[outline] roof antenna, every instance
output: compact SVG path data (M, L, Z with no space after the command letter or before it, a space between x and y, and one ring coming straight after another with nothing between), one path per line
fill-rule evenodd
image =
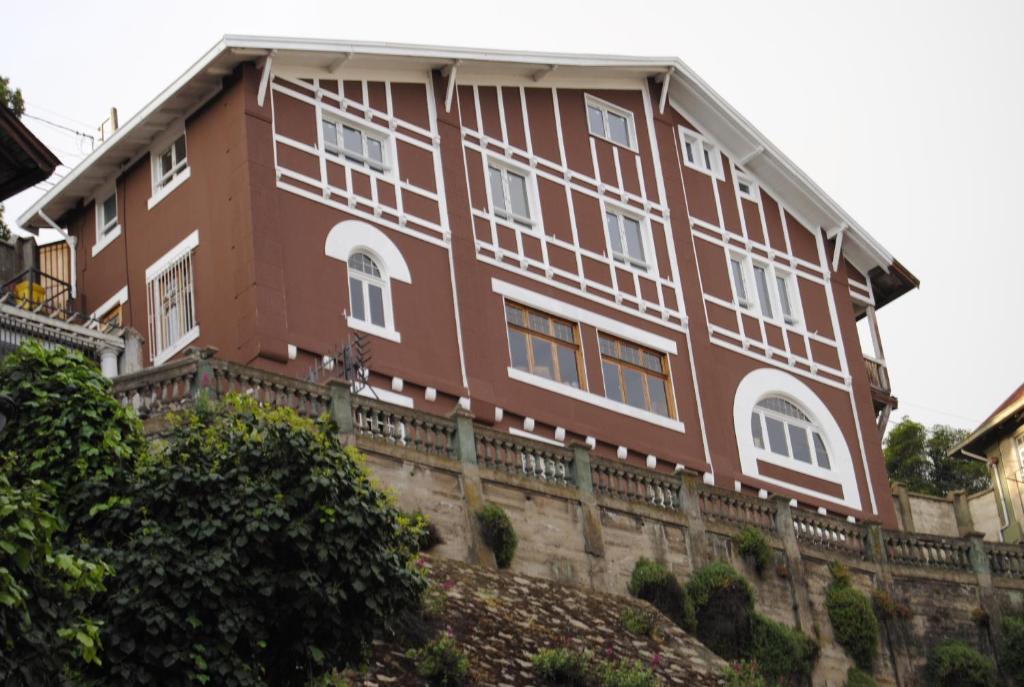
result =
M98 128L100 141L104 141L111 135L117 131L119 127L118 120L118 113L116 107L111 107L109 117L101 122Z

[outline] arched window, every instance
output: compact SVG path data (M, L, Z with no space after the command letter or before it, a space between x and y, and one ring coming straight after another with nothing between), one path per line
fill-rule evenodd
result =
M376 261L367 254L359 252L351 255L348 260L351 317L359 321L379 327L390 329L391 310L390 303L389 284Z
M831 469L828 450L821 431L799 407L787 399L776 396L772 396L763 399L756 404L751 415L751 433L755 447L768 450L779 456L792 458L806 464L816 463L820 468Z

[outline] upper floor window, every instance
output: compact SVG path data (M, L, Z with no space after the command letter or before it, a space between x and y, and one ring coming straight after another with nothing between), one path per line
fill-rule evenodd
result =
M342 156L347 160L381 173L387 168L386 145L387 140L384 135L347 123L324 118L322 122L322 126L325 150L330 153Z
M645 247L643 224L639 218L614 210L606 210L606 229L611 255L614 260L631 266L645 270L649 267Z
M797 287L794 274L767 262L762 262L737 254L730 254L729 259L729 267L731 275L735 301L741 308L750 308L756 306L763 318L773 320L781 319L788 324L797 324L800 320ZM751 293L748 278L752 278L754 293Z
M597 98L587 95L586 102L588 127L591 134L629 148L634 148L636 140L633 116L629 111Z
M97 195L95 199L96 216L95 221L95 241L92 251L93 257L97 254L107 245L120 235L121 231L118 218L118 209L116 187L112 185Z
M757 185L750 177L744 174L737 173L736 178L736 183L740 196L756 202L758 199Z
M559 382L575 388L585 388L581 381L580 369L582 356L578 328L576 324L518 304L506 303L505 309L512 368Z
M151 165L152 193L147 205L150 209L159 202L178 186L190 177L190 169L187 157L186 132L182 124L158 138L150 151Z
M364 253L354 253L348 260L351 318L377 327L391 329L390 319L391 315L389 285L376 261Z
M672 417L671 388L669 381L667 360L664 354L602 333L599 337L605 395L610 399L666 417Z
M779 456L792 458L806 464L816 464L823 469L832 469L827 447L820 430L798 406L785 398L774 396L763 399L756 404L751 415L751 429L754 445L758 449L767 449Z
M528 227L533 225L534 221L532 217L530 189L532 185L532 180L527 174L519 170L491 162L488 167L488 173L493 211L500 218Z
M684 163L692 168L719 178L724 178L721 162L721 156L717 147L698 133L685 129L681 129L681 134L684 156Z
M153 265L146 270L150 357L154 364L161 364L199 335L199 328L196 316L193 255L198 242L198 231L193 233Z

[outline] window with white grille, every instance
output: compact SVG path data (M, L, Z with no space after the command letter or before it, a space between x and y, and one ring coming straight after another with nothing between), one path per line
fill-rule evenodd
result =
M197 231L147 270L147 290L150 356L154 364L161 364L198 337L199 329L195 311L193 256L197 242Z

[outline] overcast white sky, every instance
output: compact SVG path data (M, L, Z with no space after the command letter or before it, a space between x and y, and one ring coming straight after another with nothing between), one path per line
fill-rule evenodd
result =
M900 411L921 421L973 427L1024 380L1024 223L1021 219L1024 196L1024 4L1021 0L878 2L673 0L669 2L617 1L419 2L265 2L37 2L6 6L0 44L0 71L25 93L28 113L90 134L116 105L123 123L226 33L324 37L517 49L680 56L770 138L921 279L922 287L879 312L884 347ZM90 150L88 140L28 117L23 121L71 167ZM42 192L32 189L6 202L8 221L17 217Z

